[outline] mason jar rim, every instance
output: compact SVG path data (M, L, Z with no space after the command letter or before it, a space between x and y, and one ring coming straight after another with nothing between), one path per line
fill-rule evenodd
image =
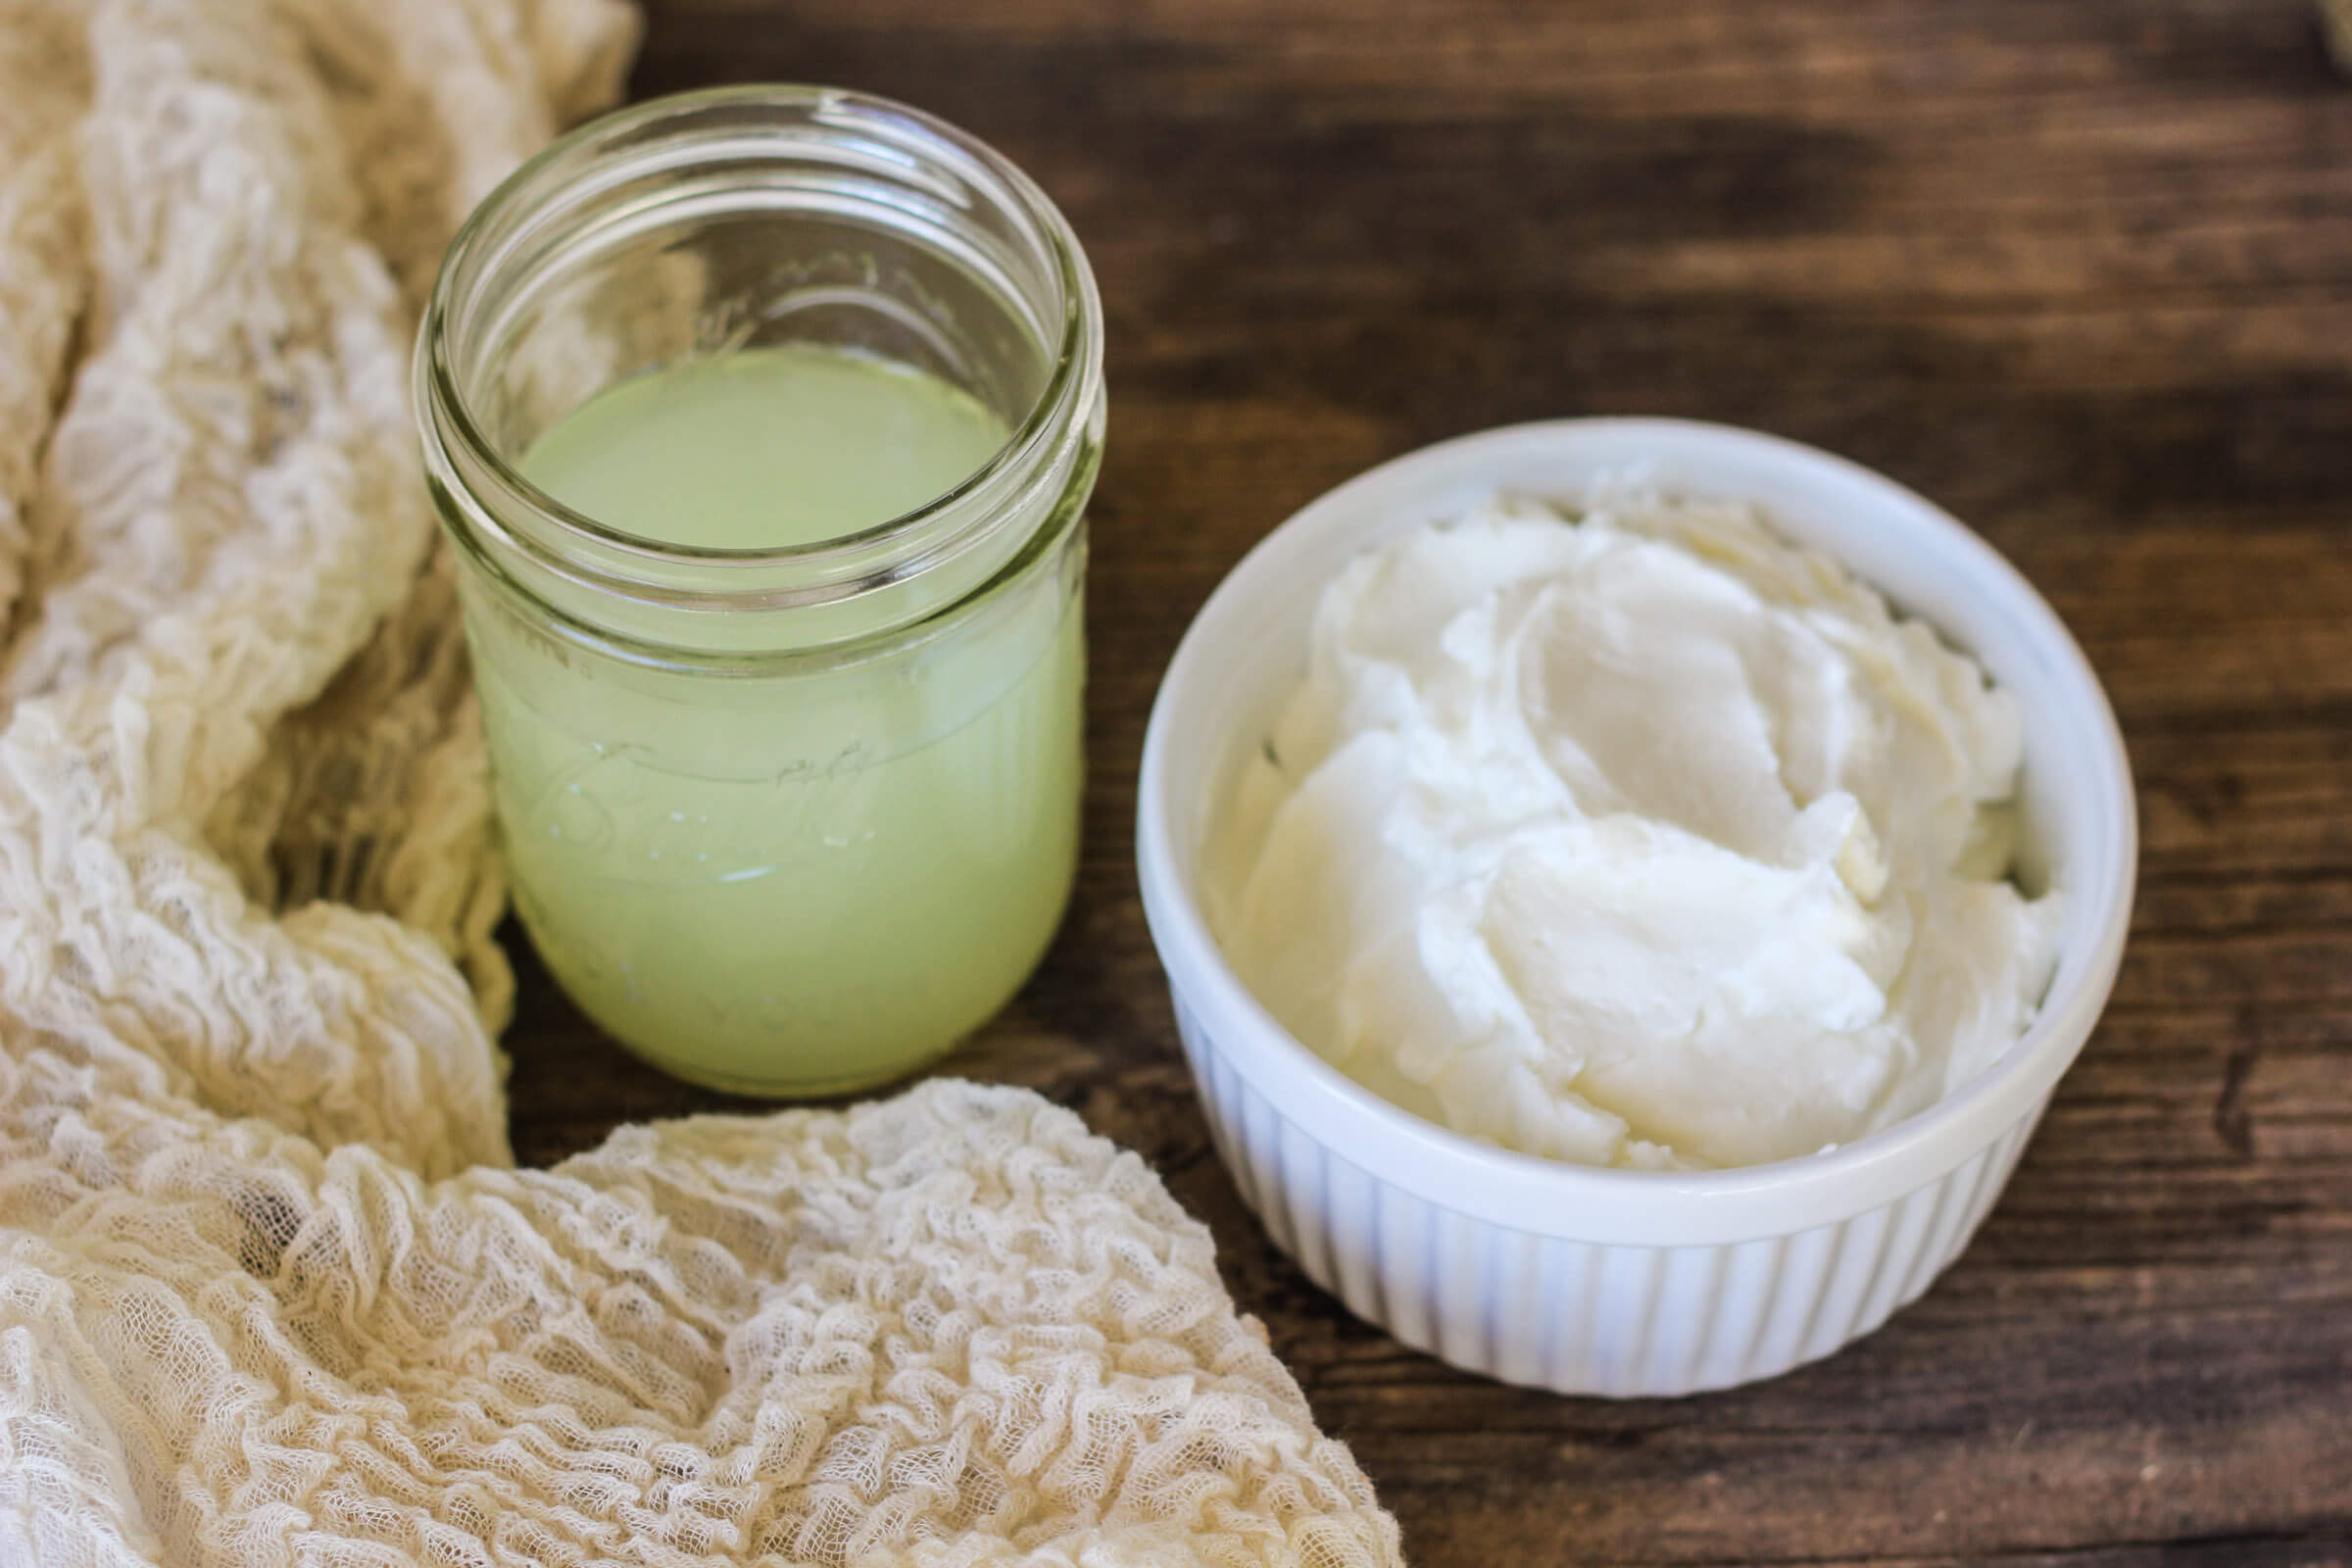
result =
M768 567L769 588L744 588L760 609L830 603L916 575L990 532L1001 506L952 523L976 494L1047 467L1071 427L1082 423L1102 360L1101 304L1091 270L1068 220L1033 179L987 143L939 117L881 95L818 84L754 82L660 96L593 119L555 140L507 175L466 217L444 256L422 315L415 363L416 391L428 459L446 468L453 445L465 456L468 520L530 556L537 566L595 590L653 589L660 600L684 608L721 608L737 594L724 588L673 591L625 567L734 570ZM1017 426L979 468L920 506L851 532L796 545L732 547L671 543L617 527L558 500L526 476L481 428L453 359L450 329L507 257L489 246L527 233L515 225L612 162L625 162L649 126L732 106L802 111L812 128L871 138L906 161L891 172L906 176L940 168L1016 217L1059 291L1060 323L1048 376ZM609 564L600 569L506 523L510 508ZM774 127L749 126L740 140L778 139Z

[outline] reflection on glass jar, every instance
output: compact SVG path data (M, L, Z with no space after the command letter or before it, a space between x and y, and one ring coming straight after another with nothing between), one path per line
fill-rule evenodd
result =
M1041 956L1066 902L1076 855L1086 505L1102 437L1100 307L1083 257L1058 213L1009 163L946 125L889 102L826 89L757 87L662 99L598 122L553 147L490 196L453 244L424 323L417 368L428 473L464 564L462 590L517 907L552 970L582 1008L634 1051L683 1077L755 1094L827 1094L882 1081L921 1065L1003 1004Z

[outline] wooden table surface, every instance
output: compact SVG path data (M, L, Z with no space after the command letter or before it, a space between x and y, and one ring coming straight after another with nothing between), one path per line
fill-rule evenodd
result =
M923 104L1006 150L1060 202L1089 248L1105 296L1112 433L1093 514L1091 762L1082 879L1061 939L1024 996L947 1068L1034 1086L1148 1156L1217 1237L1226 1278L1378 1485L1417 1564L1783 1564L2236 1568L2352 1562L2352 84L2329 72L2307 0L1622 0L1567 6L1498 0L666 0L655 6L635 86L647 93L755 76L843 82ZM1211 1153L1138 906L1129 847L1137 752L1154 683L1192 612L1248 545L1303 502L1368 465L1438 438L1511 420L1597 413L1675 414L1750 424L1826 446L1896 476L1974 522L2044 590L2086 647L2118 707L2137 769L2144 848L2136 924L2112 1006L1973 1250L1916 1306L1847 1352L1761 1387L1678 1401L1561 1399L1461 1376L1348 1316L1270 1247ZM515 1144L527 1161L560 1158L624 1121L726 1103L642 1069L581 1023L528 961L511 1040Z

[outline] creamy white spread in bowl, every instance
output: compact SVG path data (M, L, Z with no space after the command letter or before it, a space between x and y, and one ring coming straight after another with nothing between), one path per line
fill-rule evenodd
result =
M1777 538L1751 506L1618 486L1575 508L1508 496L1368 549L1323 587L1309 629L1306 672L1212 816L1203 899L1211 929L1242 981L1298 1040L1394 1103L1501 1147L1585 1163L1651 1168L1750 1165L1846 1143L1923 1108L2014 1045L2051 974L2061 895L2028 898L2011 879L2021 730L2015 701L1975 662L1825 558Z
M1138 875L1186 1047L1222 1156L1277 1240L1354 1310L1462 1367L1569 1392L1668 1395L1772 1375L1872 1330L1955 1257L1993 1200L2112 986L2130 907L2135 836L2128 762L2098 683L2047 605L1979 538L1912 493L1837 458L1756 433L1666 420L1575 420L1492 431L1414 454L1345 484L1278 528L1226 578L1188 631L1155 703L1139 788Z

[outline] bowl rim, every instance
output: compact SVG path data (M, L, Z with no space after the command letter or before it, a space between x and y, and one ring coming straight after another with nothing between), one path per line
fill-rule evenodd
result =
M1983 537L1897 481L1818 448L1742 427L1673 418L1598 417L1537 421L1479 431L1412 451L1368 469L1309 502L1265 535L1228 571L1191 621L1157 688L1145 739L1138 783L1136 863L1147 923L1177 1002L1254 1091L1326 1148L1383 1181L1463 1215L1532 1235L1608 1244L1678 1246L1769 1239L1852 1217L1940 1179L2040 1109L2097 1022L2120 965L2135 883L2137 824L2129 760L2109 702L2082 650L2044 599ZM1179 713L1200 700L1198 670L1254 584L1301 535L1378 535L1381 498L1441 476L1550 449L1614 447L1626 466L1668 446L1833 482L1903 528L1933 537L2034 648L2082 727L2067 767L2087 766L2100 801L2087 863L2107 873L2068 896L2092 902L2081 916L2081 959L2063 951L2049 991L2021 1040L1968 1083L1913 1116L1832 1151L1726 1170L1656 1172L1574 1164L1485 1144L1391 1103L1333 1066L1281 1026L1231 970L1193 895L1167 784Z

